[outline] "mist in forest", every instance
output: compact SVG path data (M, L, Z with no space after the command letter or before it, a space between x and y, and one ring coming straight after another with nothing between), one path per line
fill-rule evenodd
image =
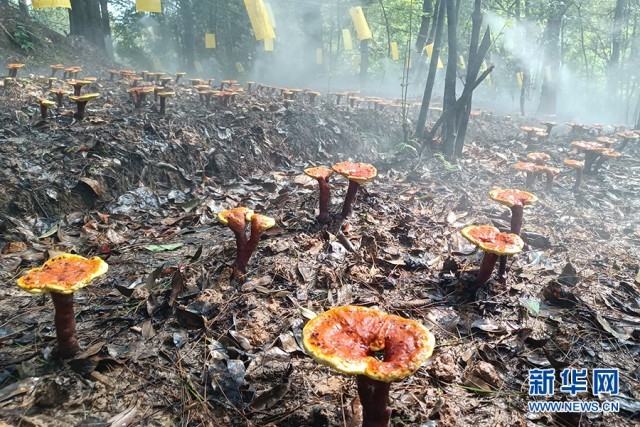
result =
M558 80L557 119L581 123L616 123L624 121L622 115L622 101L615 102L607 96L606 86L601 79L587 79L579 75L566 64L561 64L559 75L551 76L543 64L544 54L541 42L543 31L537 24L526 21L517 23L512 19L507 19L494 13L485 13L485 22L490 26L495 47L491 49L486 62L496 65L492 75L493 90L487 90L487 84L483 83L479 89L478 96L474 96L474 106L493 109L500 114L519 114L520 87L515 73L520 69L527 70L528 76L525 86L526 93L525 112L527 116L536 116L543 79L550 77Z

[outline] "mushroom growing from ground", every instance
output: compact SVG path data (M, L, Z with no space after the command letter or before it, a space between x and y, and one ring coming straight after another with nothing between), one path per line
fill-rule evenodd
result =
M578 192L581 184L584 166L584 162L582 161L571 159L565 159L563 163L564 165L576 170L576 182L571 191Z
M51 72L50 77L54 77L59 70L64 70L64 65L60 64L50 65Z
M525 144L528 148L530 146L533 139L533 135L536 130L538 130L534 127L530 126L522 126L519 128L522 132L526 132L526 137Z
M317 218L318 222L325 223L329 221L330 217L328 206L330 197L330 188L328 180L333 171L326 167L312 167L304 170L304 173L310 177L315 179L318 181L319 189L319 214Z
M584 173L587 174L591 173L591 168L596 159L600 156L601 152L606 150L607 148L601 144L596 142L588 141L573 141L570 145L585 153Z
M544 165L550 158L549 154L536 152L532 152L527 154L527 159L528 159L537 165Z
M175 74L175 83L177 84L179 82L180 78L186 75L186 73L184 72L178 72L176 73Z
M69 85L73 87L74 91L74 96L80 96L82 87L88 85L90 85L92 82L88 80L71 80L67 82Z
M48 109L57 105L54 101L40 98L42 99L39 99L40 110L42 119L45 120L48 118Z
M57 107L62 109L64 96L69 94L69 92L63 89L55 89L50 91L50 93L56 95Z
M539 166L533 163L529 162L519 162L514 165L515 169L522 171L526 173L525 188L529 188L534 182L536 177L536 173L538 172Z
M175 92L158 92L157 95L159 97L160 101L160 107L159 114L164 115L166 111L166 99L171 97L175 95Z
M50 293L55 307L55 325L57 340L57 345L54 352L58 357L69 358L77 354L80 349L78 341L75 336L76 326L73 304L73 293L86 286L95 278L107 272L108 266L101 258L95 257L88 259L74 254L61 254L49 260L41 267L34 268L18 279L17 283L20 288L32 294Z
M80 121L84 118L86 106L87 102L91 100L95 99L99 97L99 93L90 93L92 94L87 94L80 96L71 96L68 98L76 103L77 108L76 112L73 117Z
M637 141L640 137L636 132L632 131L621 131L614 134L623 138L623 142L617 147L619 149L616 151L620 152L625 149L625 148L631 140L632 141Z
M138 87L129 89L129 92L132 97L134 105L136 109L142 108L142 105L146 99L146 95L154 92L155 87L151 86L152 87Z
M524 246L524 242L516 233L502 233L495 227L491 225L470 225L462 229L462 236L469 241L485 252L479 271L472 289L477 290L484 286L489 280L498 259L502 255L514 255L520 252Z
M8 64L8 77L16 78L18 69L23 67L26 65L24 64Z
M489 225L472 225L464 228L461 232L462 236L481 249L485 252L479 271L474 284L474 289L477 290L484 286L489 280L498 257L502 255L514 255L520 252L524 245L523 240L516 233L501 233L496 227Z
M538 171L546 175L546 191L551 192L553 188L554 178L560 173L560 169L554 167L546 166L538 166Z
M352 212L352 205L355 199L358 189L360 185L371 180L377 176L377 169L372 165L365 163L358 163L346 161L344 162L337 163L332 166L333 171L345 177L349 180L349 186L345 198L341 214L344 219L350 216Z
M431 357L435 344L435 339L432 333L419 322L366 307L352 306L344 306L332 309L321 314L310 320L303 329L303 345L306 351L317 363L328 366L342 373L356 376L356 383L363 414L362 427L388 427L392 411L388 406L390 383L413 374ZM382 361L375 355L380 352L385 352Z
M245 207L239 207L218 213L218 221L232 230L236 238L236 258L233 265L234 269L241 276L245 273L248 262L252 254L257 247L260 238L263 233L275 225L275 220L264 215L256 214L251 210ZM248 240L245 232L247 221L251 221L251 234Z
M595 163L593 168L594 172L597 172L605 161L608 159L616 159L620 157L621 153L611 148L607 148L607 149L603 151L600 153L600 157L598 159Z
M558 124L555 122L549 121L541 122L541 124L545 126L547 134L550 135L551 133L552 128L556 126Z

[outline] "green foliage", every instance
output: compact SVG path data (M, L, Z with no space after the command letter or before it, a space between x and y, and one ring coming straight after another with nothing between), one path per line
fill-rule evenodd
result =
M27 26L21 23L16 23L15 28L12 35L14 41L25 53L29 53L35 49L35 44L37 40L36 36L28 30Z

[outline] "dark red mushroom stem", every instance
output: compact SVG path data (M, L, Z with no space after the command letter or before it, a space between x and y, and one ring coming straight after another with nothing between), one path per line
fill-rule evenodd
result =
M81 85L75 85L73 86L74 90L74 96L80 96L82 87Z
M246 236L244 237L245 241L243 247L238 249L236 259L233 266L243 273L246 273L246 269L251 256L256 249L258 245L260 238L264 232L264 230L260 229L256 222L252 220L251 225L251 231L250 238L246 241Z
M317 178L319 186L319 214L317 218L319 223L325 223L329 221L330 217L329 209L330 187L327 176L322 178Z
M77 110L73 117L77 119L77 120L81 120L84 118L87 101L78 101L76 102L77 106Z
M590 174L592 166L596 159L600 156L600 152L591 151L587 151L586 150L585 155L584 174Z
M631 139L632 138L628 138L624 137L622 142L616 149L616 151L621 152L625 149Z
M42 104L41 103L40 108L41 116L43 120L47 119L48 117L48 108L46 105Z
M474 286L476 290L481 288L488 282L491 277L493 270L498 259L499 255L492 253L486 252L481 263L480 270L477 276L475 281ZM505 266L506 264L506 257L505 259Z
M355 199L358 190L360 186L358 182L354 180L350 180L347 193L346 194L341 215L343 218L347 218L351 215L352 211L352 205Z
M573 192L578 192L580 188L582 180L583 173L583 169L582 168L578 168L577 170L576 168L576 181L574 186L572 189Z
M57 105L58 108L62 108L63 104L63 98L64 94L61 92L57 92L55 93L56 97Z
M358 393L363 411L363 420L362 427L388 427L392 411L388 406L389 397L390 383L375 380L363 375L358 375L356 380Z
M164 115L166 111L166 97L160 97L160 109L159 113L162 115Z
M52 68L51 71L50 77L54 77L58 70L56 68Z
M16 78L17 76L17 68L9 68L8 78L9 77Z
M515 205L511 207L511 223L510 232L515 234L520 235L523 219L524 205ZM506 266L507 256L502 254L499 258L499 262L498 277L502 283L506 283Z
M57 345L54 353L59 357L64 358L68 358L73 356L78 353L80 349L79 344L75 335L76 327L75 316L73 306L73 294L65 294L51 293L52 300L55 308L55 315L54 319L57 339Z

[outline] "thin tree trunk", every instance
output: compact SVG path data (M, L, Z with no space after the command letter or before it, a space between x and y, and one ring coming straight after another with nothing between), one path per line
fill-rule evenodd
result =
M443 111L455 110L456 96L456 88L457 66L458 61L457 52L457 18L456 5L453 0L446 0L448 36L448 55L443 102ZM456 142L457 128L456 130L457 114L453 111L448 116L444 124L444 136L442 148L444 154L449 156L453 155Z
M446 0L440 0L438 15L435 27L436 27L433 51L429 66L429 71L425 88L418 120L416 130L416 134L418 138L422 138L424 131L431 97L435 81L438 59L440 55L440 48L444 23Z
M619 74L619 66L621 54L621 45L622 25L623 13L625 5L625 0L616 0L616 6L614 12L614 19L612 31L612 47L611 56L608 65L608 71L607 75L608 79L608 91L610 96L615 97L618 88Z
M305 63L309 64L313 76L321 73L324 67L323 64L317 64L316 57L317 49L322 49L324 45L323 42L323 18L321 4L323 4L317 0L305 2L301 4L302 16L303 33L305 49L303 50L306 54Z
M422 8L422 14L421 23L418 35L416 40L415 49L418 54L422 52L426 43L429 32L430 25L433 14L433 0L424 0Z
M195 64L195 46L194 23L191 0L180 0L180 10L183 26L183 47L182 56L187 72L193 72Z

